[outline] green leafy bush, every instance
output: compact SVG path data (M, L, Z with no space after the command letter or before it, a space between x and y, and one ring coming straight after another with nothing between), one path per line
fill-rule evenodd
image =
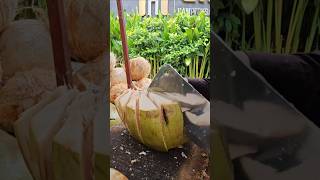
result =
M125 14L129 53L130 58L141 56L149 60L152 65L152 77L156 74L160 66L164 64L170 64L180 72L183 75L190 77L196 77L201 78L209 76L210 70L209 66L210 64L210 19L203 13L201 13L197 16L192 16L186 13L181 12L172 16L140 17L137 13L129 14ZM118 19L113 13L110 18L111 48L112 51L121 61L122 57L122 46L120 36L120 29Z
M320 47L320 0L307 0L303 1L295 0L216 0L212 2L212 6L211 13L213 13L214 31L218 34L235 50L250 50L262 52L279 53L286 53L309 52Z

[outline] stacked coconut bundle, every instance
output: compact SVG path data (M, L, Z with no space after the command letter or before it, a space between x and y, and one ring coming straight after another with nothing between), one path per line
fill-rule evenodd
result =
M128 88L127 83L125 68L123 67L116 67L117 61L116 57L112 54L110 57L110 102L113 103L115 102L115 99L125 92ZM151 66L149 62L145 59L141 57L137 57L129 60L130 64L131 77L133 81L133 85L138 89L142 90L146 90L149 86L151 82L151 80L149 77L151 70Z

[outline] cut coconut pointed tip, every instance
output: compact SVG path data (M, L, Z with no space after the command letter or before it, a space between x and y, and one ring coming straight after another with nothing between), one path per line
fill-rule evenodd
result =
M116 99L115 104L116 108L121 120L124 124L126 127L127 128L128 128L127 123L125 117L125 111L126 107L129 102L131 95L132 97L133 90L131 89L127 89L129 90L125 90L127 91L125 92L120 96Z
M64 145L69 145L70 149L71 147L75 148L74 151L79 150L80 146L79 144L73 144L77 142L69 140L81 134L82 125L81 122L84 118L87 119L94 116L95 112L95 105L94 96L91 94L86 93L88 92L82 92L76 96L70 105L67 109L66 115L65 117L66 119L64 125L59 131L55 137L54 139L58 141L60 143Z
M161 108L157 107L148 97L146 92L140 92L139 95L139 110L137 113L137 117L142 138L143 138L143 143L148 146L159 151L168 151L168 148L165 141L164 128L165 124L166 124L162 117L162 113Z
M140 97L139 103L139 107L140 111L151 111L158 110L157 106L151 101L149 97L148 97L146 92L141 91L140 94L139 99Z
M162 95L160 93L154 92L148 92L148 94L147 94L150 99L158 106L160 107L161 105L168 104L172 104L175 102L171 100L167 98L166 98Z
M140 125L139 121L140 121L138 114L139 110L139 92L134 90L133 90L128 102L123 111L124 113L124 121L123 121L126 125L128 130L132 136L133 136L141 142L143 143L143 138L141 137L141 133L139 125Z

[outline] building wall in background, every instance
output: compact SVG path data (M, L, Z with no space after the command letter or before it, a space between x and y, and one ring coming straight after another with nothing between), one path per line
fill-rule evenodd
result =
M153 16L158 14L157 8L163 15L172 15L174 12L179 11L185 11L193 15L197 15L200 11L205 11L208 16L210 15L210 0L123 0L123 4L124 8L127 12L133 12L137 11L142 16L148 15L152 15ZM110 7L111 11L117 13L117 5L116 0L110 0Z

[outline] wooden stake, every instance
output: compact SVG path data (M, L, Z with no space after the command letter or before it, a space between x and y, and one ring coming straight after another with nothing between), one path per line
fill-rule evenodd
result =
M118 13L119 19L120 28L121 36L123 51L125 66L126 75L128 88L130 89L133 88L132 83L131 73L130 69L129 58L128 47L126 33L126 29L124 21L123 12L122 0L117 0Z
M48 12L50 27L51 36L54 58L55 70L56 74L57 86L66 85L70 88L72 87L72 71L70 61L71 56L69 52L68 42L67 41L68 39L66 29L66 23L63 4L63 0L47 0Z

